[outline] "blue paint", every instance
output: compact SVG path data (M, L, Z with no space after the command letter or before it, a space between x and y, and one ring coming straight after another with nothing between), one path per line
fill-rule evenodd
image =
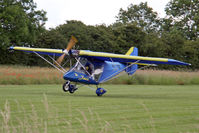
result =
M135 46L131 54L129 55L134 56L138 56L138 48L136 47Z
M115 76L121 72L122 72L122 70L127 66L123 64L118 62L114 62L104 61L104 69L102 74L98 82L100 82L98 83L104 82Z
M83 73L78 72L74 71L69 71L65 73L63 77L65 80L73 81L74 82L78 82L86 84L95 84L96 85L100 83L97 82L91 77Z
M130 75L133 75L136 71L138 69L138 65L137 64L133 64L130 68L129 66L125 71ZM131 54L129 55L132 56L138 56L138 48L134 47L134 48Z
M102 88L98 88L96 89L96 93L98 96L102 96L105 92L106 94L106 90Z
M133 64L130 68L129 66L125 71L128 73L126 74L133 75L135 73L138 68L138 65L137 64Z

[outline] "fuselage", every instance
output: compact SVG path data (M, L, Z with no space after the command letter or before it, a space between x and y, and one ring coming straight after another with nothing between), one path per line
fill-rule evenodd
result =
M78 64L78 63L72 68L67 72L64 74L63 78L66 80L87 84L92 84L97 85L106 81L117 75L121 72L125 70L126 66L127 65L122 63L116 62L104 61L99 63L99 62L96 63L95 61L91 62L92 61L88 61L93 64L93 69L92 73L87 73L89 72L84 69L86 69L85 64L84 62L83 66ZM81 68L84 67L85 67L85 68Z
M95 85L99 84L99 83L95 81L92 77L86 74L80 72L74 71L76 70L70 71L70 70L64 74L63 78L66 80L73 81L73 82L77 82L85 84L95 84Z

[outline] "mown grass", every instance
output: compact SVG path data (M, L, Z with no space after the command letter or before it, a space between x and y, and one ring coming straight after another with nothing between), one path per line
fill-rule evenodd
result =
M61 90L61 85L0 85L0 132L43 132L52 132L97 133L113 133L118 132L141 133L199 133L199 85L186 85L182 86L176 85L169 86L155 85L108 85L102 86L108 91L103 97L97 97L94 92L87 88L83 87L73 94L65 93Z
M125 75L110 81L106 83L109 84L134 84L139 85L137 84L148 85L189 85L193 84L198 85L199 83L199 71L189 72L180 71L154 70L139 70L132 76ZM3 85L10 84L18 85L35 84L60 84L64 83L63 76L63 74L53 68L49 68L45 67L46 68L34 67L33 67L11 66L0 66L0 84L5 84Z

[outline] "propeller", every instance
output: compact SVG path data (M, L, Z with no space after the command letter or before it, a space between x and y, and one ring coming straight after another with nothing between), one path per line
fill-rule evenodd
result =
M78 41L74 36L72 36L68 44L66 49L62 52L65 52L56 60L59 65L61 65L61 64L63 60L66 55L69 55L69 52L72 48Z

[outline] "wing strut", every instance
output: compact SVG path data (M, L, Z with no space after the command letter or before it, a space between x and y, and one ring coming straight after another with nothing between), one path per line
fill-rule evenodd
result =
M34 50L33 53L34 53L45 61L58 70L64 74L65 72L66 74L66 70L62 67L60 67L64 70L62 70L52 63L45 58L36 52ZM56 60L55 62L57 63ZM51 59L52 59L52 58L51 57ZM54 59L53 58L53 60L54 60Z
M60 68L65 72L67 71L59 64L58 63L55 59L48 55L49 57L49 59L50 57L55 64L56 62L55 66L57 63L57 67ZM67 59L67 61L66 64L68 61Z

